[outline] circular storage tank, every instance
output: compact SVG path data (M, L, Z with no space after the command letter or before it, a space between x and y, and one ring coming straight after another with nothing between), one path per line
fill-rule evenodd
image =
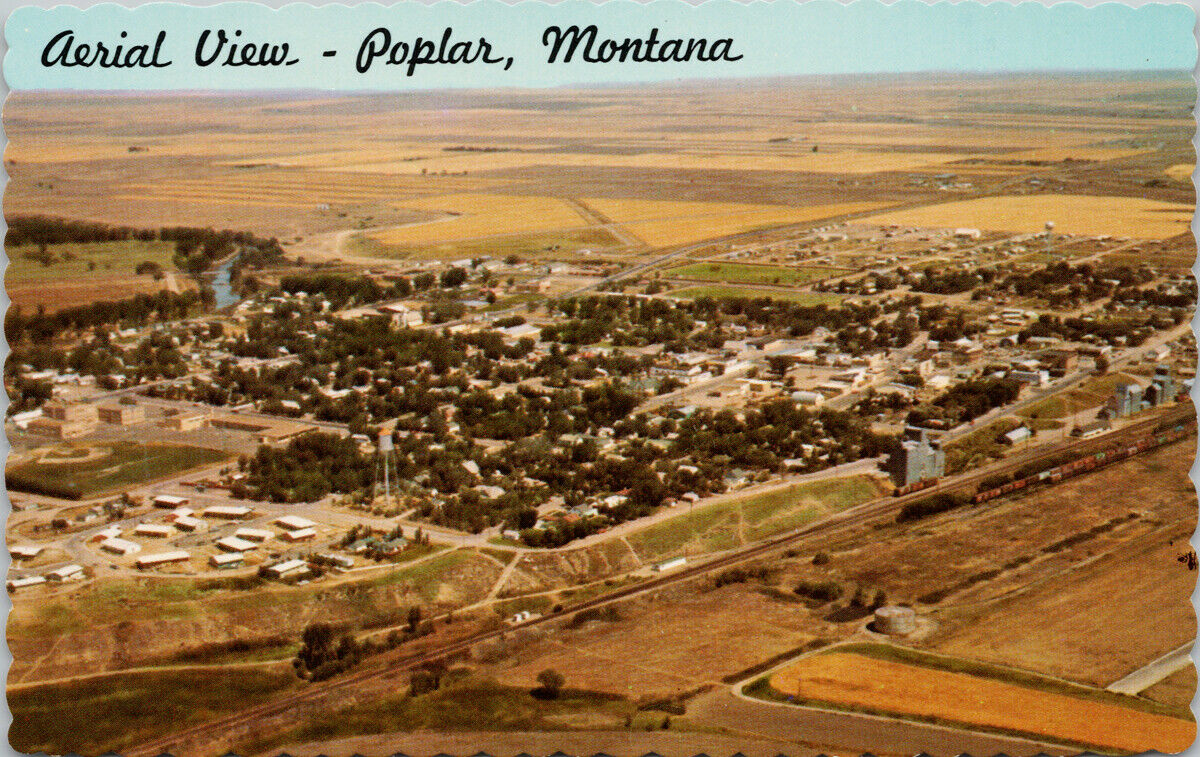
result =
M911 608L899 606L884 606L874 611L875 623L875 629L880 633L899 635L905 635L915 632L917 627L915 613Z

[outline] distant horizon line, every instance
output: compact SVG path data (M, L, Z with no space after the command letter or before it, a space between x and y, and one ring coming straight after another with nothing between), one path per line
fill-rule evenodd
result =
M1107 69L1064 68L1060 69L991 69L973 70L951 69L924 69L904 71L876 71L781 74L750 76L687 77L636 81L578 82L547 85L506 85L487 87L423 87L399 89L366 88L358 89L336 89L316 87L294 88L278 87L270 88L158 89L121 89L38 88L9 90L9 94L54 94L176 96L205 96L267 94L274 95L303 94L307 96L338 96L435 93L546 92L577 90L629 89L648 87L680 86L710 82L775 82L793 80L914 77L1013 78L1032 75L1069 77L1106 75L1145 76L1181 75L1192 81L1193 68L1143 68Z

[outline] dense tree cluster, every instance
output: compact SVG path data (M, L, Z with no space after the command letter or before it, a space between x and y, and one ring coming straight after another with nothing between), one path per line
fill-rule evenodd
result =
M941 493L912 502L903 506L897 515L897 523L908 523L965 506L970 502L970 497L964 494L950 493Z
M962 382L953 386L934 400L931 405L915 408L909 415L908 422L920 426L933 417L947 420L955 425L969 422L993 409L1006 405L1016 400L1019 395L1022 386L1019 381L1009 378L980 378Z
M938 270L931 268L924 271L921 276L917 277L910 274L906 281L914 291L945 295L956 294L969 291L980 285L990 282L996 276L996 272L993 268Z
M1195 279L1189 279L1177 286L1149 288L1130 287L1117 290L1112 297L1112 301L1126 306L1138 306L1158 308L1186 310L1195 306L1197 297L1197 285Z
M18 216L8 220L8 229L5 239L6 247L30 244L40 246L65 243L91 243L133 240L173 242L175 250L174 264L181 270L197 274L207 269L217 260L238 252L247 259L241 264L259 266L282 259L283 252L277 240L260 238L252 233L196 227L165 227L155 230L41 216Z
M699 462L777 472L785 459L804 459L804 470L814 470L880 454L883 448L883 439L870 431L864 422L850 414L827 409L812 412L789 400L779 400L739 413L728 409L715 412L704 409L679 423L679 435L673 450L682 457L690 457ZM818 445L827 459L806 455L806 449Z
M1032 337L1050 337L1074 341L1091 340L1116 345L1123 339L1126 346L1136 347L1144 342L1155 330L1169 328L1182 322L1186 315L1181 311L1173 311L1169 314L1157 315L1152 313L1105 319L1075 317L1069 318L1044 314L1020 332L1018 338L1023 342Z
M7 231L5 237L5 247L27 245L43 245L69 243L94 243L131 240L152 241L157 238L157 231L93 222L70 220L41 216L16 216L7 219Z
M347 670L358 664L363 655L358 643L352 634L326 622L316 622L306 627L301 636L302 645L295 658L294 665L300 675L314 681L324 680Z
M138 294L127 300L101 301L65 308L49 314L40 308L34 313L28 314L19 306L12 306L5 315L5 334L11 346L21 342L47 343L70 332L78 333L100 326L118 325L122 327L143 326L153 322L163 323L184 318L211 308L215 301L212 290L206 287L199 290L186 290L179 293L163 290L153 294Z
M330 308L340 309L350 304L362 305L376 302L386 299L395 299L406 295L402 288L395 285L389 288L382 287L372 279L364 276L352 277L338 274L324 273L292 275L283 277L280 282L280 290L289 294L304 292L311 295L320 295L330 302Z
M354 441L336 434L313 432L290 441L284 449L262 445L254 456L239 463L247 474L245 481L234 494L279 502L315 501L332 492L355 492L371 486L373 469L371 460L363 455Z
M30 379L16 375L5 381L5 385L10 401L7 414L12 415L39 407L53 397L53 386L50 381Z

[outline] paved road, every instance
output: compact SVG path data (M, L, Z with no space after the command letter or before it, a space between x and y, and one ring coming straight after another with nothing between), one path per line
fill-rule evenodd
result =
M1053 395L1083 383L1097 374L1089 372L1077 371L1065 377L1059 379L1012 404L997 408L975 419L969 424L962 425L943 434L943 443L972 432L1001 417L1019 412ZM1186 322L1172 329L1156 334L1141 345L1120 352L1110 359L1109 373L1119 372L1122 367L1144 355L1147 350L1178 338L1191 330L1191 324ZM1064 435L1071 429L1064 424Z
M1124 677L1107 687L1107 691L1135 696L1171 675L1192 665L1190 654L1194 642L1188 642L1145 666Z

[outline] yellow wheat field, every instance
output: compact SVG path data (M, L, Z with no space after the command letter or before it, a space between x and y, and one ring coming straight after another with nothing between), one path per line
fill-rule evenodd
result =
M410 166L411 171L389 170L379 173L420 173L422 168L440 171L446 163L461 163L466 167L486 164L479 158L494 158L496 163L502 165L504 161L502 156L521 153L499 150L492 152L459 150L451 149L465 144L477 150L496 146L473 139L454 142L418 142L404 141L384 142L355 140L300 152L294 150L257 158L261 162L288 168L305 168L341 171L350 166L351 170L369 172L368 167L373 164ZM221 165L235 165L245 160L224 161ZM538 143L538 149L547 149L556 146Z
M860 220L864 223L887 224L922 227L974 227L998 232L1031 233L1043 231L1046 222L1054 222L1056 233L1159 239L1175 236L1188 231L1194 210L1192 206L1138 198L1071 195L1031 195L990 197L935 205L877 215Z
M695 142L711 142L715 144L749 140L763 142L774 137L791 137L794 141L788 145L852 145L870 148L909 147L951 148L954 152L971 153L978 149L1006 149L1016 150L1049 147L1069 147L1128 135L1123 130L1100 134L1080 130L1079 122L1069 122L1057 131L1030 128L1028 123L1014 122L1007 128L976 128L898 123L868 123L844 121L827 121L818 123L803 123L784 129L753 129L671 135L668 139Z
M1178 181L1190 181L1195 168L1195 164L1176 164L1167 168L1165 172L1169 177Z
M429 222L394 227L370 232L367 237L387 245L419 245L451 241L580 227L588 224L567 200L549 197L466 193L408 200L400 204L402 208L450 214Z
M426 160L367 162L336 166L337 170L366 173L401 174L476 172L515 169L537 166L636 168L655 170L747 170L861 174L885 171L899 171L933 166L963 158L962 154L853 150L814 152L801 150L791 154L774 155L762 154L748 158L744 155L722 153L649 152L631 155L534 152L509 152L446 154Z
M235 162L244 162L268 151L279 152L279 138L269 135L251 135L199 134L189 135L188 139L155 137L147 139L129 138L121 140L70 135L55 139L41 139L26 135L18 135L5 147L4 159L22 163L50 163L103 160L124 160L170 156L239 157Z
M122 186L122 197L131 200L163 200L186 202L307 208L320 204L340 204L396 202L412 196L446 191L478 189L486 186L486 182L460 177L378 177L348 176L325 173L299 173L284 171L248 173L230 176L150 183L133 183Z
M1107 161L1144 154L1147 150L1135 149L1085 147L1046 147L1001 154L989 158L1000 161L1034 161L1059 162L1067 160L1088 161Z
M862 202L796 207L734 203L629 199L590 198L583 201L599 213L617 223L652 247L661 247L689 243L769 226L806 222L874 209L879 204Z
M1176 754L1191 744L1196 732L1195 722L970 675L876 659L856 654L835 652L807 658L771 676L771 687L783 693L829 703L1043 735L1053 739L1106 746L1134 753L1157 750Z

